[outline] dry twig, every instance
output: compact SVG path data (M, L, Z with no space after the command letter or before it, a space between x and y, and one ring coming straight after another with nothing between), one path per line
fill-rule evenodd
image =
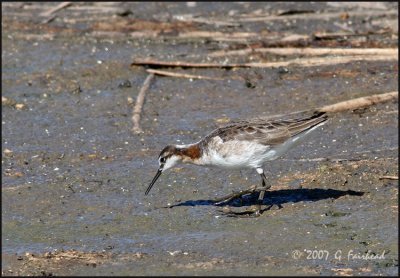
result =
M379 30L381 31L371 32L356 33L342 32L332 33L322 32L318 32L313 34L313 36L315 39L326 40L330 40L342 38L355 37L360 37L372 35L380 35L390 32L386 30L383 31Z
M149 73L151 73L164 76L177 77L183 78L198 79L220 80L226 80L223 78L215 77L203 76L199 75L195 75L180 73L166 71L150 69L145 70Z
M57 16L57 15L53 13L55 13L60 10L71 5L73 3L71 2L62 2L57 6L47 11L42 13L41 15L47 17L40 23L45 24L46 24L54 20Z
M142 87L137 97L136 103L134 107L132 119L133 123L133 132L138 133L144 132L143 131L140 126L140 120L144 102L146 92L148 91L151 82L154 77L154 73L150 73L144 82Z
M244 67L249 67L245 65L247 64L232 64L204 63L198 63L179 61L159 61L152 59L141 59L139 58L134 60L131 64L131 66L139 65L140 66L146 66L167 67L172 67L193 68L223 68Z
M375 11L359 11L345 12L347 13L342 12L320 13L291 14L285 15L245 15L241 18L235 19L235 22L257 22L261 21L265 22L269 21L284 20L294 19L299 20L303 19L306 20L320 20L335 19L342 17L345 13L349 17L362 17L375 16L373 17L382 16L398 16L398 10L394 10L392 11L385 11L381 12Z
M161 38L167 40L172 40L182 42L205 40L210 41L240 43L244 44L261 43L266 47L300 45L310 45L314 40L350 39L353 37L376 35L381 35L390 32L385 30L371 31L364 33L330 33L302 34L298 34L251 32L232 32L210 31L197 30L187 31L182 30L177 33L166 33L161 30L163 29L142 29L130 32L129 35L135 38ZM107 36L114 36L118 33L122 36L126 36L125 32L119 28L114 27L113 32L105 30L96 30L92 31L93 34ZM73 18L74 23L75 22L79 21L102 20L97 17L93 18L89 17L84 19L80 18ZM68 22L68 19L63 20ZM107 16L103 19L106 20Z
M377 61L394 60L398 60L397 52L395 55L372 56L361 55L357 55L341 57L336 57L322 58L318 57L310 58L303 58L293 59L288 61L276 62L243 63L198 63L179 61L161 61L150 59L137 59L132 62L131 66L137 65L144 66L169 67L196 68L235 68L242 67L246 68L251 67L261 68L282 67L289 66L289 65L306 67L347 63L355 61Z
M212 19L200 17L196 17L190 14L186 15L178 15L174 16L174 18L180 21L189 22L195 22L199 23L212 25L219 26L224 26L235 27L240 26L240 24L235 22L229 21L223 21L216 19Z
M378 178L381 179L387 179L394 180L398 180L398 176L382 176Z
M379 103L387 101L398 98L398 92L397 91L388 93L381 94L377 94L365 97L362 97L345 101L330 105L327 105L320 108L309 109L283 114L276 114L263 117L261 118L268 120L277 118L284 117L291 115L298 115L302 113L308 113L312 111L330 112L331 113L339 112L347 110L354 110L360 108L370 106ZM316 161L320 159L321 158L317 158ZM378 151L384 151L383 149ZM398 150L397 149L392 150ZM369 152L364 153L370 153Z
M378 48L299 48L248 48L239 50L227 51L218 51L208 54L209 57L219 57L237 55L246 55L256 53L269 53L282 56L297 55L317 56L324 55L340 55L344 56L361 55L371 55L376 56L381 55L385 56L388 55L390 56L397 55L398 51L398 48L384 48L386 49Z
M316 110L318 110L324 112L338 112L348 110L352 110L356 109L370 106L379 103L388 101L394 99L398 98L398 91L393 91L395 92L391 92L382 94L377 94L365 97L362 97L341 102L331 105L324 106Z
M55 7L50 9L51 10L46 11L42 13L41 12L41 16L47 17L58 11L71 5L73 3L71 2L63 2L61 3Z

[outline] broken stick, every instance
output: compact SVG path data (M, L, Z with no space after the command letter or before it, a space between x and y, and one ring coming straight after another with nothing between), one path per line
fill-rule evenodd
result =
M282 67L289 66L299 66L308 67L326 65L331 65L347 63L355 61L393 61L398 60L398 54L392 55L384 55L380 56L366 55L355 55L351 56L322 58L318 57L293 59L291 60L279 62L270 62L248 63L198 63L178 61L159 61L151 59L137 59L132 62L131 66L139 65L140 66L167 67L196 68L223 68L227 69L234 68L246 68L250 67L263 68Z
M269 53L282 56L297 55L315 56L330 55L339 55L343 56L360 55L371 55L375 56L380 55L397 55L398 51L398 48L354 48L350 49L346 48L246 48L246 49L227 51L218 51L208 54L209 57L220 57L236 55L238 56L243 55L247 55L257 53Z
M379 103L388 101L394 99L398 98L398 91L393 91L395 92L391 92L382 94L377 94L365 97L362 97L341 102L331 105L324 106L316 110L323 112L338 112L348 110L352 110L356 109L370 106Z
M41 13L41 16L47 17L58 11L71 5L73 3L71 2L63 2L61 3L55 7L45 12Z
M53 13L55 13L60 10L71 5L73 3L71 2L63 2L56 6L56 7L51 9L47 11L42 13L41 16L45 16L46 18L40 23L45 24L46 24L54 20L57 16L57 15Z
M391 92L387 93L371 95L371 96L362 97L340 102L331 105L327 105L319 108L314 108L282 114L276 114L267 116L259 117L264 120L269 120L284 117L291 115L299 115L305 113L309 113L314 111L336 113L334 112L339 112L347 110L353 110L369 106L387 101L398 98L398 91L394 91L396 92Z
M164 76L176 77L194 79L200 79L219 80L224 80L224 78L214 77L205 76L197 75L186 74L173 72L158 70L150 69L145 70L149 73L151 73Z
M394 180L398 180L398 176L382 176L378 178L381 179L385 179Z
M139 58L134 60L131 64L131 66L139 65L140 66L144 66L165 67L172 67L193 68L223 68L242 67L246 67L245 64L234 64L202 63L189 62L179 61L161 61L150 59L141 59Z
M291 19L302 20L320 20L335 19L339 19L343 14L343 12L329 12L325 13L311 13L299 14L277 15L244 15L240 18L237 18L233 21L237 23L254 22L261 22L259 21L266 22L279 20L287 20ZM385 16L397 16L398 12L396 9L392 11L384 11L380 12L376 11L351 11L347 13L350 18L374 16L374 17Z
M143 131L140 126L140 120L144 102L146 92L148 91L151 82L154 77L154 73L150 73L144 82L142 87L137 97L135 106L134 107L132 119L133 123L133 132L138 133L142 133Z

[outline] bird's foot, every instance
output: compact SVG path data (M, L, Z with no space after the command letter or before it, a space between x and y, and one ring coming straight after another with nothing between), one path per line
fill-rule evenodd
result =
M252 205L250 208L243 211L235 211L230 208L226 207L224 207L221 211L223 214L229 217L231 217L252 218L261 216L262 213L270 209L273 205L266 206L261 204L256 204L258 205Z
M232 200L243 196L244 195L250 194L256 192L260 192L261 190L265 190L265 189L261 187L257 188L256 186L253 186L249 188L249 189L237 191L223 197L212 200L213 204L217 206L228 202Z

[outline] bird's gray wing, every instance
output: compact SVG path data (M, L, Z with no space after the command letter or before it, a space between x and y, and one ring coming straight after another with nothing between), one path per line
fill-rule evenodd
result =
M316 113L309 117L285 120L274 120L256 119L240 121L233 123L215 130L209 135L210 137L219 136L224 142L232 140L249 141L254 141L264 145L278 145L283 143L290 138L295 136L319 124L328 119L324 113Z
M246 141L254 141L264 145L274 145L281 144L287 140L290 136L289 130L284 126L278 126L271 123L257 123L245 121L241 121L218 129L213 132L209 135L210 137L219 136L224 142L233 140Z

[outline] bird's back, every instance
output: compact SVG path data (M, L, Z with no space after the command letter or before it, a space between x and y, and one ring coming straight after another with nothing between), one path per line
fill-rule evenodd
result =
M253 167L253 164L261 164L265 161L275 159L302 140L308 134L327 120L326 114L322 112L315 112L313 115L305 117L289 119L266 119L258 118L234 122L214 130L202 140L199 142L205 152L205 158L209 160L214 160L218 163L228 166L236 164L240 167L244 166Z
M233 140L246 141L255 141L261 144L268 145L278 145L283 143L290 138L300 134L327 120L327 115L323 112L315 112L312 116L290 119L269 119L257 118L233 122L227 125L214 130L203 139L205 142L214 137L219 137L224 142Z

